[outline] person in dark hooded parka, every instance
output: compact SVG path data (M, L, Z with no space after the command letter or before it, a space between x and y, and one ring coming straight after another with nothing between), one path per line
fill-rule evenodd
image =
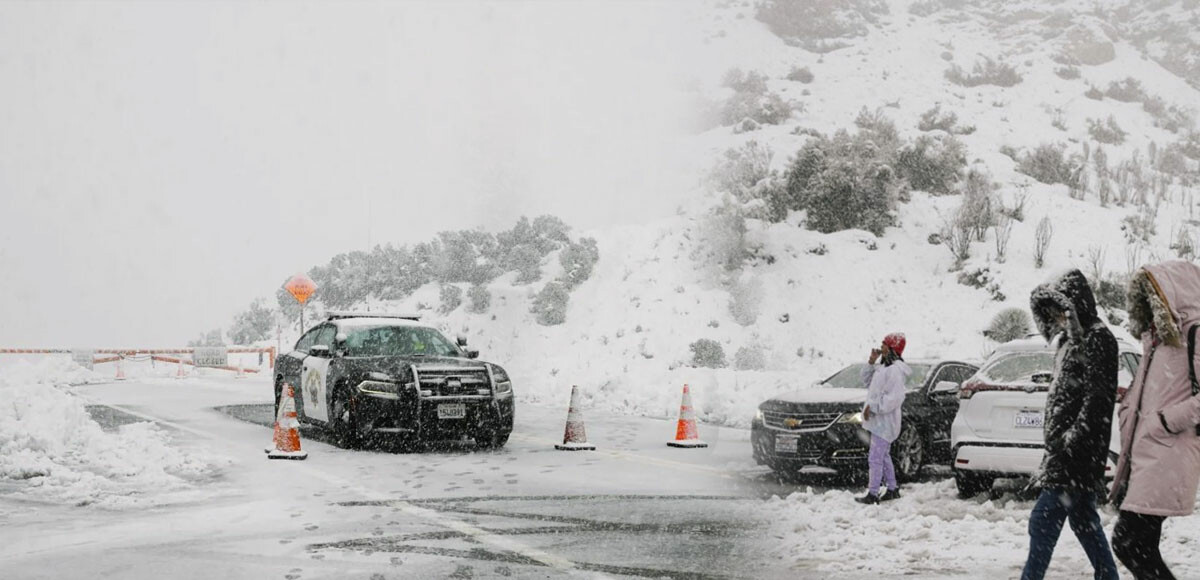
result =
M1029 517L1030 549L1022 576L1023 580L1044 578L1065 520L1069 520L1071 527L1093 566L1095 579L1117 579L1119 575L1096 508L1097 497L1105 491L1104 476L1117 390L1118 350L1115 338L1098 315L1093 290L1080 270L1072 270L1032 290L1031 309L1039 329L1047 341L1057 345L1054 371L1045 406L1044 440L1045 450L1041 467L1031 484L1043 489Z
M1192 383L1193 370L1198 369L1194 349L1188 349L1189 335L1200 323L1200 266L1186 261L1176 260L1142 267L1131 280L1127 297L1130 331L1141 340L1144 354L1130 389L1120 406L1121 451L1111 497L1120 509L1113 535L1113 547L1119 559L1140 580L1174 580L1163 559L1159 548L1163 522L1168 517L1193 514L1200 480L1200 397Z

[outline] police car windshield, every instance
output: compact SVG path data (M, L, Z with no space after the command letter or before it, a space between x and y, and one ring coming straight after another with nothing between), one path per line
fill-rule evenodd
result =
M378 326L374 327L356 327L348 330L344 348L347 356L354 357L397 356L461 356L459 349L439 332L430 328L395 326Z
M866 363L859 363L850 365L822 382L822 386L837 388L866 388L861 379L861 371ZM906 388L910 390L920 388L924 383L930 368L929 364L908 364L912 371L906 381Z

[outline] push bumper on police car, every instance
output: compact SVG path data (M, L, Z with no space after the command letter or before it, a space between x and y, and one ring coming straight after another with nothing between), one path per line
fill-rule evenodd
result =
M356 385L357 395L353 400L355 419L360 433L405 435L423 441L460 439L465 436L488 439L506 439L511 432L514 418L514 405L511 380L501 367L490 365L468 368L453 366L426 366L410 365L402 380L380 373L373 373Z

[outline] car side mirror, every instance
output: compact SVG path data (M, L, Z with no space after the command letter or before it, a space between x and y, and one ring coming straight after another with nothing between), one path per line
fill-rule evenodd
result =
M957 393L960 388L960 384L952 381L939 381L934 386L931 392L934 394L948 394Z
M331 351L329 346L325 345L315 345L309 348L309 355L321 358L331 358Z
M458 335L456 338L456 342L459 347L463 347L467 346L468 342L467 337L463 335Z
M476 359L479 357L480 353L477 349L468 349L465 351L467 359Z

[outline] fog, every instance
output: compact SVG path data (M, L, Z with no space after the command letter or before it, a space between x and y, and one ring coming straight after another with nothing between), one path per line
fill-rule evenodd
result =
M680 3L351 3L109 3L0 4L0 346L173 346L228 320L257 296L270 297L286 276L323 262L334 254L384 243L412 243L448 229L509 227L518 215L556 214L578 229L644 221L673 212L695 181L684 169L679 138L692 121L684 63L695 58L694 41L683 32Z

